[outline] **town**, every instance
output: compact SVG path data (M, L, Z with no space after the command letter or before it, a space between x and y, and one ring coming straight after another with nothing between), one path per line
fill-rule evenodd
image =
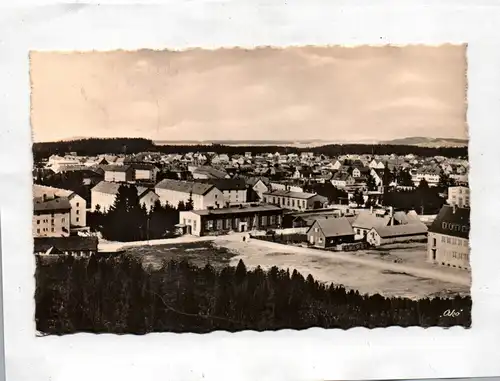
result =
M346 255L347 261L374 250L385 255L366 255L366 260L387 263L390 257L393 266L401 263L416 270L442 272L446 275L467 279L470 268L468 236L469 232L470 198L468 184L468 162L465 156L451 157L408 153L403 155L370 153L329 156L302 149L292 153L275 152L230 154L211 152L209 145L200 150L181 153L141 152L129 154L114 154L82 155L77 152L54 154L36 160L33 172L33 230L35 254L41 256L66 255L85 257L113 252L118 253L125 247L183 242L200 242L205 239L217 239L235 251L254 243L270 245L268 251L289 250L316 250L317 254ZM252 264L252 251L247 249L246 264ZM287 263L272 262L272 258L267 258L273 266L286 267ZM263 259L255 255L255 265L264 265ZM407 258L398 257L397 252L404 252L408 247Z

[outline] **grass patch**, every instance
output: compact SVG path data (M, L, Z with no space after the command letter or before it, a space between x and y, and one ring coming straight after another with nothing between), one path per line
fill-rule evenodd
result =
M232 257L237 255L226 248L214 245L213 242L207 241L199 242L159 245L155 246L148 246L130 247L125 250L126 254L138 257L146 267L149 266L156 268L160 267L165 261L176 260L186 260L192 264L199 267L203 267L208 263L217 268L223 267L228 265Z

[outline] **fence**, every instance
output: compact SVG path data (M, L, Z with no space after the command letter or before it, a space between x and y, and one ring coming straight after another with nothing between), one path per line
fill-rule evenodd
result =
M354 251L366 249L370 246L367 242L361 241L363 242L348 243L336 245L334 249L336 251Z
M307 241L307 235L300 233L294 233L290 234L285 234L263 235L252 235L251 237L255 239L271 242L279 243L284 244L294 244L303 243Z

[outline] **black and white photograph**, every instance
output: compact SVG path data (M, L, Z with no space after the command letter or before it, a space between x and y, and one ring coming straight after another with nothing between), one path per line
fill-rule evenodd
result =
M33 203L33 253L36 261L35 324L40 335L60 335L78 333L145 334L153 332L194 333L253 331L302 330L314 327L332 329L403 327L471 327L470 202L467 108L467 45L304 46L170 50L102 51L30 51Z

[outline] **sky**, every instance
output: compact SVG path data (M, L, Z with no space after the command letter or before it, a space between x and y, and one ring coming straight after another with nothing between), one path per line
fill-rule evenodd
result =
M240 49L236 48L212 50L160 51L150 50L99 52L30 52L31 80L31 121L34 141L50 141L86 137L141 137L157 140L287 140L319 139L333 141L385 140L413 136L459 138L467 138L466 109L466 46L443 45L439 46L369 47L304 47Z

